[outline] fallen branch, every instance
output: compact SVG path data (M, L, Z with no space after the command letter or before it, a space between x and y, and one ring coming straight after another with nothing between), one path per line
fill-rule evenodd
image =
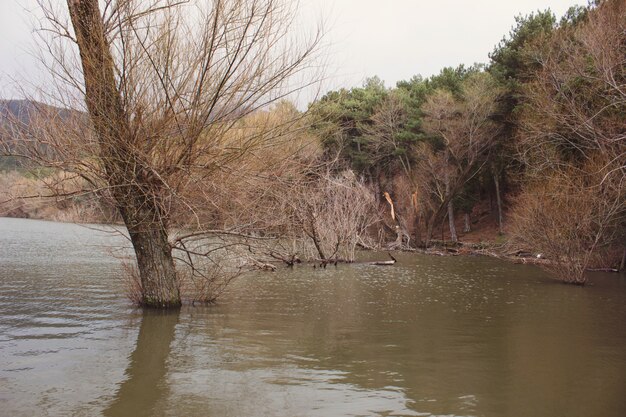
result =
M248 261L250 265L256 269L260 270L273 272L277 270L277 267L274 265L269 263L265 263L253 258L249 258Z
M613 268L588 268L585 270L592 272L619 272L619 269Z
M366 264L370 265L383 266L387 266L394 265L397 261L395 257L393 257L388 251L388 254L391 259L392 260L386 261L379 261L367 262Z

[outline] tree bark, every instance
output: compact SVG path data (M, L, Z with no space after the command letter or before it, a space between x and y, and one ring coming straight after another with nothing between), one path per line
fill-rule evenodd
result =
M160 209L158 193L158 181L144 169L146 165L141 163L140 155L134 146L134 138L129 127L129 115L124 111L123 101L116 82L113 57L106 36L97 0L67 0L70 15L80 53L85 89L85 99L90 117L100 146L100 157L106 173L106 178L117 207L129 232L136 256L142 287L142 304L147 307L167 308L180 306L181 302L171 250L167 235L167 220Z
M165 228L154 224L127 224L128 229L135 252L142 285L142 304L148 307L166 308L180 306L181 302L175 267L167 234Z
M398 210L388 192L384 192L383 194L390 207L390 215L396 223L395 231L397 236L394 245L397 247L403 247L405 238L406 238L407 246L408 247L410 243L410 235L408 231L407 224L402 215Z
M466 179L470 177L473 169L471 165L464 168L456 178L461 178L464 180L455 181L453 185L448 180L449 188L449 192L444 197L444 198L437 207L431 214L428 219L427 226L427 232L424 241L425 248L429 246L435 226L439 220L444 221L444 214L446 211L448 204L454 197L462 186L466 183Z

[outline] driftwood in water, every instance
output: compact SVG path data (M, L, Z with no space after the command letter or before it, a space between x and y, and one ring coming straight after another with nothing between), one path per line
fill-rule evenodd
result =
M588 268L585 270L592 272L619 272L619 269L615 268Z
M249 258L249 265L255 269L260 270L273 272L277 270L276 266L270 263L266 263L258 260L257 259Z
M355 262L351 261L342 259L329 259L325 260L316 260L316 263L313 264L313 268L326 268L328 264L332 265L337 266L338 263L354 264ZM357 262L355 263L360 264L381 266L387 266L394 265L397 261L389 252L388 254L391 260L383 261ZM319 265L315 264L319 261Z
M391 259L392 260L384 261L380 261L366 262L366 264L371 265L383 266L387 266L394 265L397 261L389 252L388 254Z
M295 265L293 264L298 264L302 263L301 258L300 260L297 254L286 255L282 255L278 253L273 252L269 252L269 256L277 260L284 262L287 266L292 267Z

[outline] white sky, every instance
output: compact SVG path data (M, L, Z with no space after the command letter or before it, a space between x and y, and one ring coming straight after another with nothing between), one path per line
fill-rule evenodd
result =
M326 59L328 63L326 74L329 79L323 89L358 86L369 76L378 75L389 86L394 86L397 81L409 78L416 74L427 76L438 72L442 67L488 61L488 54L513 25L515 16L549 8L559 17L571 6L582 0L301 0L304 16L309 16L312 24L322 16L326 27ZM33 77L34 62L29 53L34 48L31 24L32 18L27 11L35 7L35 0L0 0L0 98L9 98L14 95L11 81L27 75ZM53 0L63 4L66 0Z

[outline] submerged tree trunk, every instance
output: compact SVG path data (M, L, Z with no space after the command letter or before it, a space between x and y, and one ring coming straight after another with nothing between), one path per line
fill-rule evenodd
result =
M181 302L176 272L166 229L157 222L138 222L134 219L128 219L126 215L125 220L134 249L141 280L142 296L142 305L150 307L166 308L180 306Z
M315 226L314 221L312 221L311 224L311 229L312 231L310 235L316 249L321 260L325 260L327 259L325 254L322 249L320 239Z
M322 261L326 260L327 258L322 248L321 240L317 229L316 220L316 214L313 209L314 208L309 207L307 212L308 218L306 221L311 229L309 230L305 227L303 227L303 231L307 234L312 241L317 251L319 256Z
M160 308L177 307L181 304L172 254L166 231L167 220L160 210L157 181L147 170L146 164L142 164L140 151L133 145L134 139L129 124L130 117L125 111L115 77L114 62L106 36L97 0L67 0L71 19L80 53L85 89L85 99L90 117L100 146L100 156L106 175L106 180L119 210L129 231L136 256L141 281L143 306Z

